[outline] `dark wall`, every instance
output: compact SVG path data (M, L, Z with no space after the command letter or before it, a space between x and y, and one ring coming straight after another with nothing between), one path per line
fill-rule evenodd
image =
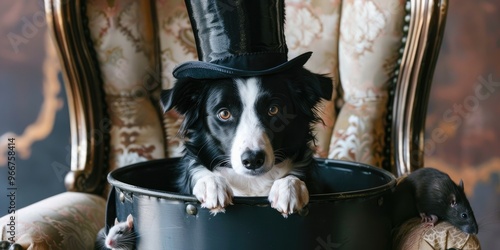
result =
M65 173L69 170L69 156L70 142L69 117L66 98L60 74L60 68L57 56L48 36L43 5L43 1L29 1L0 1L0 183L0 216L7 214L10 206L10 197L6 198L11 192L15 192L15 205L18 209L49 196L65 191L64 182ZM15 165L16 169L15 175L10 175L7 170L9 154L15 154L15 161L10 161L10 166ZM8 145L10 138L14 138L14 145ZM9 176L14 178L12 183L7 180Z
M456 181L463 179L467 193L479 224L479 236L483 249L500 249L500 174L500 7L500 1L488 0L471 1L465 0L450 0L449 13L443 42L433 81L426 125L426 140L425 165L435 167L448 173Z

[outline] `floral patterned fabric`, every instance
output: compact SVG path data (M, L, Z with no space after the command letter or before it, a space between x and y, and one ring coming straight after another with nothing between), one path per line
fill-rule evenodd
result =
M159 79L151 79L155 74L155 65L153 65L153 45L151 39L152 34L148 34L148 18L145 14L145 1L124 0L118 1L108 1L92 0L87 3L87 15L89 19L89 27L94 46L97 53L106 95L106 100L110 121L102 121L111 125L111 159L110 163L111 169L138 162L165 157L164 140L163 131L157 104L151 101L160 88L158 83Z
M345 104L338 117L329 151L329 158L368 163L374 166L381 166L383 160L382 153L384 145L385 108L386 102L374 102L357 107L349 103Z
M379 0L375 1L345 0L342 6L342 18L340 22L339 53L339 62L340 80L344 93L343 97L345 104L336 123L331 141L328 157L338 159L361 162L381 167L383 156L385 119L387 112L388 89L397 66L397 61L400 56L399 51L403 34L403 22L405 13L404 9L405 1L391 1Z
M183 0L157 0L156 5L158 21L161 55L162 88L167 89L172 88L175 82L172 72L175 66L186 61L198 61L194 37L185 5ZM167 149L167 157L178 157L182 155L183 145L182 138L178 137L178 132L182 119L175 111L168 111L164 117L164 124L166 133Z
M477 250L481 248L478 240L476 236L464 233L447 222L440 222L433 227L429 227L422 223L421 222L419 217L408 221L404 224L401 227L396 233L394 237L394 250L424 250L447 249Z
M334 85L338 85L339 81L338 60L338 45L340 14L342 1L338 0L324 1L313 1L289 0L286 3L286 11L285 34L289 51L288 58L293 58L307 51L312 51L313 55L305 65L306 68L315 73L327 75L333 79ZM320 103L321 116L323 120L324 124L316 124L315 128L315 132L317 136L315 146L316 156L326 158L328 154L331 137L336 118L334 101L337 97L335 89L332 94L332 100Z
M105 210L105 199L99 196L88 194L73 192L66 192L51 197L16 211L16 243L28 250L35 249L59 249L63 250L74 249L93 249L96 236L98 231L104 226ZM0 240L8 240L11 236L6 225L10 222L9 215L0 218Z

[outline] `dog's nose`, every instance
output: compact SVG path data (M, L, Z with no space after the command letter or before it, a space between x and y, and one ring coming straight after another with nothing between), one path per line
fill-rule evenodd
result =
M261 167L264 163L265 161L265 155L264 151L259 150L255 151L251 150L246 150L241 156L241 160L244 167L251 170L254 170Z

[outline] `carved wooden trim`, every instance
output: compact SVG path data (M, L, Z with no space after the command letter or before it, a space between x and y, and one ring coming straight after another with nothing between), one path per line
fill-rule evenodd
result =
M66 188L70 191L76 191L100 194L104 188L109 156L109 137L110 121L107 114L101 77L96 56L88 30L86 14L86 1L82 0L63 1L59 0L46 0L45 7L48 27L58 51L59 58L62 66L70 116L71 147L71 170L67 175L65 181Z
M101 76L99 61L91 38L86 10L87 0L46 0L45 4L48 27L56 45L63 72L70 114L71 138L72 147L71 152L71 170L67 175L65 180L66 188L70 191L75 191L107 195L102 193L106 190L106 179L110 164L110 136L111 122L106 105L105 94L103 87L104 83ZM151 100L157 103L161 85L161 64L158 28L156 21L155 0L140 1L140 11L144 12L142 16L150 18L142 30L145 40L145 45L152 55L150 64L155 66L148 77L148 84L156 87L151 90ZM156 106L159 117L162 113L158 104Z
M396 73L397 77L395 88L392 115L392 137L391 147L392 155L392 172L399 176L410 172L423 166L425 120L431 83L443 35L448 7L448 0L409 0L406 7L408 12L404 29L408 31L408 35L402 40L405 45L399 68Z

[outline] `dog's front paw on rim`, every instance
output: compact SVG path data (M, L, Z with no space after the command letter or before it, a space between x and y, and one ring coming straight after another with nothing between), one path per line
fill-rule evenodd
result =
M216 176L205 176L197 181L193 189L193 195L201 202L201 206L210 209L210 212L215 215L220 212L225 212L225 207L232 204L233 193L230 187L224 177Z
M269 194L268 198L270 202L272 207L280 212L286 218L288 215L301 210L308 204L309 200L309 194L306 186L304 182L294 176L287 176L274 182Z

